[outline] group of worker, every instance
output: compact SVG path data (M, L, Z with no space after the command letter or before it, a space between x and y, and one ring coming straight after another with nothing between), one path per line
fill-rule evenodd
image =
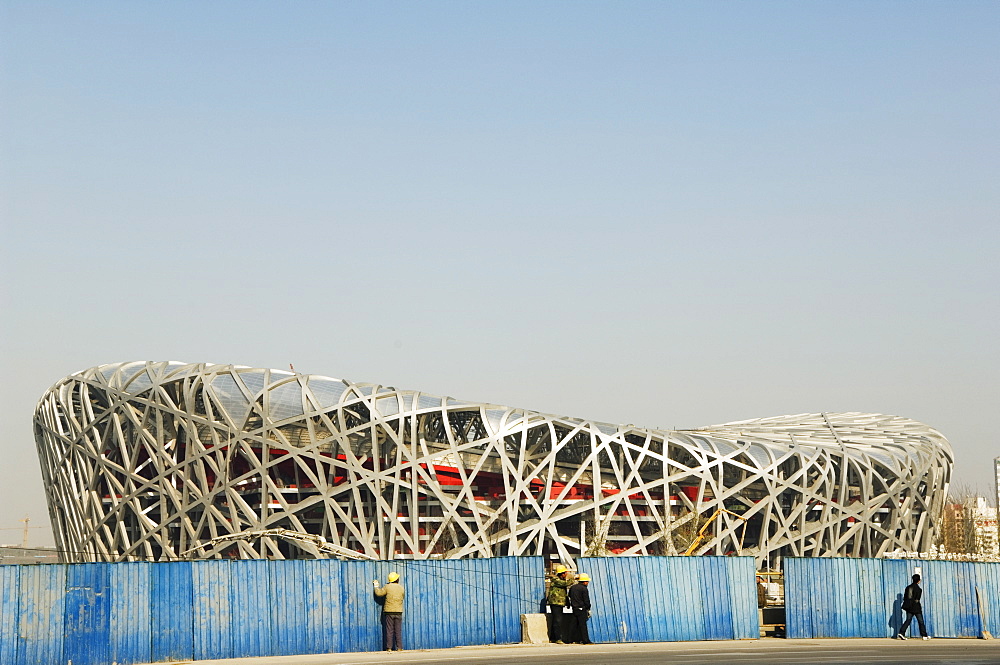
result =
M587 626L591 608L588 585L590 581L590 576L584 573L572 579L566 566L560 564L554 570L543 602L547 617L548 636L551 642L562 644L567 643L591 644ZM402 621L405 593L397 572L391 572L384 587L378 580L373 580L374 594L382 605L381 619L383 635L383 650L388 651L402 651Z
M547 592L543 603L546 616L549 641L558 644L570 643L591 644L587 623L591 613L591 605L589 591L590 576L584 573L573 578L566 566L559 564L554 568L552 577L549 579Z

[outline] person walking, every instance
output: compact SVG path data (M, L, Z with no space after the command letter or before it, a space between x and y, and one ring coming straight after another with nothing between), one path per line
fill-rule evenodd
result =
M896 638L902 640L908 639L905 634L910 625L912 619L916 618L920 633L924 641L930 639L926 628L922 613L922 606L921 602L922 594L922 590L919 584L921 577L919 574L912 574L912 583L906 587L903 593L903 597L901 607L906 613L906 618L901 626Z
M385 651L402 651L402 619L404 604L405 590L399 582L399 573L391 572L387 578L388 583L384 586L380 586L379 580L373 580L374 592L376 596L386 598L382 607L381 619L383 634L383 647Z
M582 644L592 644L589 635L587 623L591 613L591 604L589 590L590 576L584 572L577 579L577 583L570 587L567 593L568 602L572 610L573 623L572 638L575 638L575 642Z
M550 641L559 644L563 644L567 637L570 626L567 618L567 590L574 583L567 578L568 570L565 565L559 564L554 571L555 575L550 579L547 597L548 611L546 615Z

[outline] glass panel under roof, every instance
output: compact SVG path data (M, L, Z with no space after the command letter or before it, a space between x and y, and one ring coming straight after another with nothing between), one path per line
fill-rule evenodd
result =
M125 385L135 374L141 371L145 368L145 362L136 362L125 367L121 370L120 377L121 385Z
M272 384L280 382L289 377L294 376L294 373L288 371L272 369L269 372L269 383Z
M507 424L509 428L524 417L523 412L515 410L511 410L507 418Z
M147 371L151 377L158 377L164 370L167 367L168 363L164 361L165 362L161 362L149 363L147 366Z
M876 450L865 451L867 455L881 462L891 468L896 466L896 460L891 456Z
M326 378L320 378L312 377L308 379L308 387L320 408L326 408L338 404L347 387L344 382Z
M760 444L754 443L751 442L745 451L763 468L771 464L772 460L766 448Z
M400 402L401 411L405 412L413 409L414 391L397 391L397 395Z
M395 394L384 397L380 397L376 399L376 410L384 416L389 416L398 414L400 410L398 400Z
M100 372L106 383L111 384L111 378L120 366L116 364L101 369Z
M738 449L738 446L729 441L722 439L712 439L711 442L715 447L717 452L722 455L729 455Z
M703 437L699 436L691 436L689 439L692 445L702 450L711 452L715 452L715 448L711 446L707 439Z
M418 402L418 409L433 408L441 408L441 398L439 397L428 395L420 395Z
M250 402L238 385L232 375L227 373L218 375L212 380L211 387L216 399L230 416L237 427L241 427L247 416L250 408Z
M487 420L495 431L499 431L503 418L506 413L506 410L498 409L486 409L485 411Z
M294 380L269 390L269 415L272 421L282 420L303 414L302 391L299 382Z
M140 371L123 390L131 394L136 395L144 391L152 386L153 382L146 371Z
M266 383L263 370L250 370L252 371L239 372L238 375L253 396L258 395L263 389Z
M168 377L173 381L199 373L200 366L182 363L177 361L169 361L162 366L160 370L163 377Z

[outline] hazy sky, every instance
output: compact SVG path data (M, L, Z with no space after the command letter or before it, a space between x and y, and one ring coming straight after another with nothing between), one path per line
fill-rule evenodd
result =
M228 363L295 370L593 419L651 427L693 427L749 418L818 411L882 412L913 418L938 428L955 446L955 483L992 492L991 460L1000 452L1000 2L731 2L66 3L0 2L0 161L3 381L0 385L0 529L16 529L23 516L48 524L30 421L36 400L58 379L89 366L136 359ZM0 542L19 542L19 531L3 530ZM50 532L39 529L32 542L52 543Z

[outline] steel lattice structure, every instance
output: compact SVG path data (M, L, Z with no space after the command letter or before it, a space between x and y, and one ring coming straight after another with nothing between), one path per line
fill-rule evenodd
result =
M35 413L35 434L57 544L72 561L163 560L196 550L206 557L287 558L326 555L276 538L243 538L205 545L223 535L280 528L320 536L331 544L380 558L485 557L500 555L558 554L564 561L581 554L677 554L692 542L695 532L715 516L695 554L730 554L739 549L770 565L780 556L877 556L896 549L927 550L950 482L952 451L948 441L933 428L905 418L865 413L807 414L745 421L691 430L656 430L614 425L317 376L230 365L136 362L100 366L66 377L43 395Z

